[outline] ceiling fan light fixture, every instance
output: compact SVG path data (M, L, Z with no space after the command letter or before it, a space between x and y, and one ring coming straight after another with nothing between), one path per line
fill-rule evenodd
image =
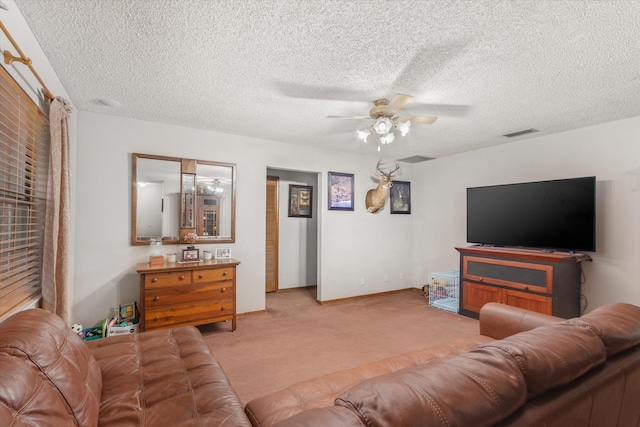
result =
M400 131L402 136L406 136L408 132L411 125L411 121L406 121L402 122L400 121L396 121L395 126L398 131Z
M371 134L371 130L367 128L368 129L359 130L357 131L358 135L359 138L363 140L364 143L368 142L367 139L370 134Z
M393 133L389 133L380 137L380 142L383 144L390 144L395 139L395 135Z
M376 121L374 125L374 129L378 135L383 135L387 134L391 131L393 124L389 118L385 117L381 117L376 120Z

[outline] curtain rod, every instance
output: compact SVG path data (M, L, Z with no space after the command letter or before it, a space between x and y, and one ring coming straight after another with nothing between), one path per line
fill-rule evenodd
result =
M0 20L0 27L6 36L19 54L19 57L14 56L7 50L4 51L4 62L9 65L16 61L28 66L32 73L40 83L42 87L42 91L44 96L51 101L55 98L49 90L35 69L32 64L32 60L25 56L25 55L2 22Z

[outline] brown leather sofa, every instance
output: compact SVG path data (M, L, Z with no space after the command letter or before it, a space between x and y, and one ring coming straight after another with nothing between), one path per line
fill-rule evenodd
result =
M249 402L245 410L253 425L262 427L323 426L386 426L420 426L581 427L640 426L640 406L637 401L640 391L640 308L629 304L614 304L601 307L580 318L565 320L490 302L480 312L480 335L405 354L301 383Z
M17 313L0 323L0 426L223 426L250 426L239 400L227 378L197 329L193 327L183 327L108 338L83 343L59 317L40 309L33 309Z

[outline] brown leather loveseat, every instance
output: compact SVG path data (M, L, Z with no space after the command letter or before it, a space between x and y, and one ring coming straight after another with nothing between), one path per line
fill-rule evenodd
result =
M254 426L266 427L319 426L379 427L481 426L520 427L640 427L640 307L628 304L614 304L601 307L580 318L565 320L495 303L484 305L480 315L480 335L416 351L300 383L248 403L245 410Z
M218 363L195 327L183 327L108 338L84 343L59 317L39 308L17 313L0 323L0 426L186 426L250 426L239 400Z

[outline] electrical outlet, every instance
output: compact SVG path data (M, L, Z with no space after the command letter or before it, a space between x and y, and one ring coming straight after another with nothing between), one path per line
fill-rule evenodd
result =
M360 280L360 285L363 286L364 286L365 282L365 281L364 277L361 277Z
M384 277L384 282L388 282L388 274L385 274Z
M400 273L399 279L402 280L404 280L404 274L402 273Z

